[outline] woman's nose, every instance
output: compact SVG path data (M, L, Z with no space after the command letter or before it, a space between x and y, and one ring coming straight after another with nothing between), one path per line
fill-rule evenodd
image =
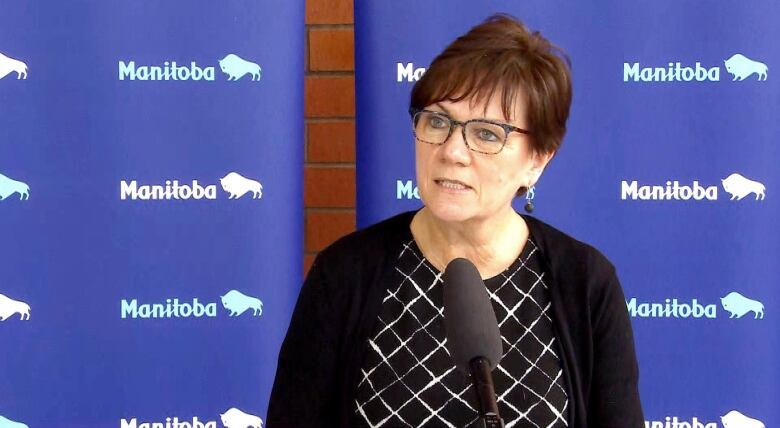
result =
M447 160L451 162L466 165L470 163L471 157L471 152L464 139L462 125L458 125L449 137L444 143L442 147L443 157Z

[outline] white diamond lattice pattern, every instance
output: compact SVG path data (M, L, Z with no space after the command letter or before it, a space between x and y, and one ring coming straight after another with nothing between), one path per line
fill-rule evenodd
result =
M403 245L396 266L399 285L389 288L381 307L376 333L370 338L355 401L357 419L364 427L471 427L478 419L476 396L467 377L456 369L447 349L443 321L441 274L426 260L413 240ZM504 273L485 281L496 314L502 336L504 354L499 365L493 372L500 413L507 427L566 427L568 401L551 318L551 309L543 274L539 267L537 246L529 239L520 257Z

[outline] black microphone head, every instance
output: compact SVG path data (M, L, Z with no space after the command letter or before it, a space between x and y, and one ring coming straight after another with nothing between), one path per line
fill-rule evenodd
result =
M451 260L443 273L443 291L444 321L447 340L447 347L458 368L466 373L470 373L469 364L475 357L485 357L490 363L491 370L497 366L502 355L502 342L496 317L485 286L477 269L469 260L462 258Z

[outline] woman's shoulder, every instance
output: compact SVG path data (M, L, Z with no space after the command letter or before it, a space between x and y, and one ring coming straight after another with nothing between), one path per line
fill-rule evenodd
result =
M338 239L321 251L318 257L329 260L368 262L380 258L388 252L400 248L403 243L411 234L408 227L416 211L409 211L391 217L374 224L350 233Z

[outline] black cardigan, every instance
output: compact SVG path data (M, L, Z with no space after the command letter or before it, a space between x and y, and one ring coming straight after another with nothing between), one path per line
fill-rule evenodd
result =
M346 236L319 253L302 287L285 340L280 351L277 370L268 410L266 423L269 428L351 427L354 416L354 397L367 340L373 329L396 260L415 212L407 212ZM644 424L638 389L638 371L630 322L623 293L612 264L597 250L572 238L532 217L524 216L532 238L539 247L552 303L554 321L569 399L569 426L577 428L642 428Z

